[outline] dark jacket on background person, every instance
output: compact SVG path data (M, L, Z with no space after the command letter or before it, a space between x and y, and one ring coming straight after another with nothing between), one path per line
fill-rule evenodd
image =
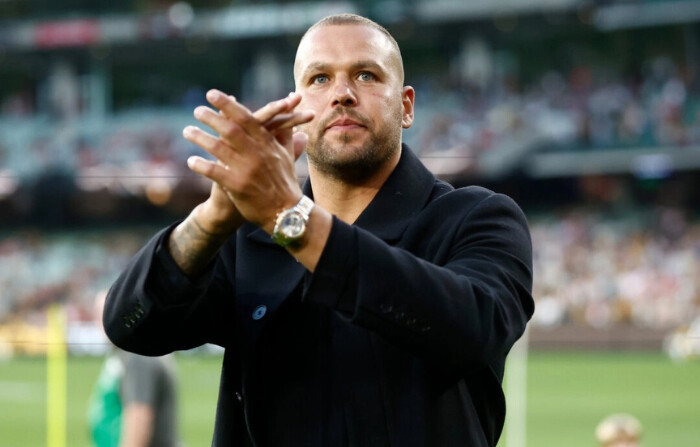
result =
M172 226L156 235L133 259L109 292L104 317L107 334L118 347L142 354L159 355L211 342L225 347L213 445L376 447L496 446L504 423L505 403L501 385L506 355L533 313L531 242L525 217L512 199L477 186L455 189L434 177L404 144L400 163L353 226L334 218L332 230L316 270L312 275L257 227L247 223L225 244L207 272L192 281L183 275L168 253L167 242ZM313 198L308 180L303 192Z

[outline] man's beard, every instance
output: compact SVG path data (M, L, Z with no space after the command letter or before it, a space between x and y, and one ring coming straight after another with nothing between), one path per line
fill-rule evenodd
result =
M346 109L335 114L323 122L316 138L309 139L306 152L310 163L317 171L330 177L349 183L360 182L371 177L384 166L387 161L393 157L400 148L401 134L401 128L400 124L401 116L399 111L396 126L387 126L378 133L374 132L370 121L350 109ZM325 128L340 115L347 116L365 126L369 136L361 147L338 148L324 138ZM356 136L344 133L338 139L342 145L351 145ZM345 149L354 152L351 156L342 153Z

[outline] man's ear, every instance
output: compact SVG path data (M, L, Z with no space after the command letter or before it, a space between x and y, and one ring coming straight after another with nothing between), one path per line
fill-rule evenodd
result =
M414 111L415 91L413 87L409 86L404 86L402 90L402 103L403 107L402 122L402 128L406 129L410 128L413 122L414 116Z

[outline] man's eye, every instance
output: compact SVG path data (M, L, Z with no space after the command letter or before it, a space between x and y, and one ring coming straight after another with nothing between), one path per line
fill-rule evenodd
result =
M371 81L375 79L375 76L371 73L367 72L363 72L358 75L358 79L365 82Z
M323 84L327 82L328 80L328 76L324 75L317 75L313 77L312 80L314 84Z

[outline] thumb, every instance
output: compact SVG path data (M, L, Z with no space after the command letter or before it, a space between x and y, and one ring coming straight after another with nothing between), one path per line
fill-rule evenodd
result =
M275 138L279 144L286 148L288 152L292 153L292 128L277 130L275 133Z
M308 135L303 132L295 132L293 135L293 143L294 159L297 160L301 155L305 151L308 140Z

